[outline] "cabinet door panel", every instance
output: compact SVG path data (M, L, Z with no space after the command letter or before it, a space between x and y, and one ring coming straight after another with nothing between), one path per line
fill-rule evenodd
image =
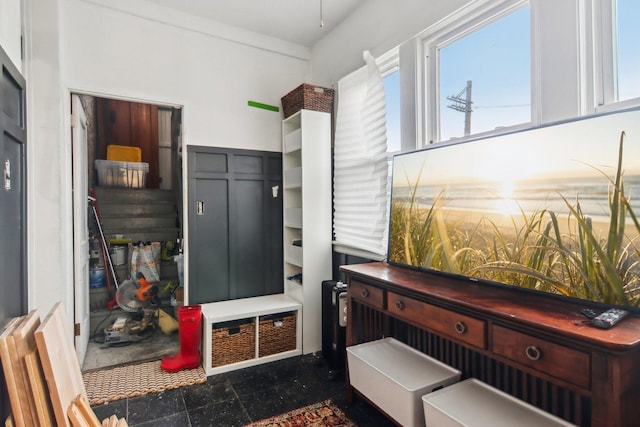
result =
M188 147L189 200L189 246L190 262L189 303L198 304L279 293L283 292L282 231L282 197L271 188L282 186L281 155L277 153L204 147Z
M230 298L229 284L230 280L229 259L228 181L223 179L197 179L193 191L194 197L190 197L190 229L197 231L190 233L189 244L189 304L195 304L225 300Z
M0 205L0 283L0 325L6 320L26 312L26 286L27 264L26 233L26 152L25 81L0 46L0 119L0 166L1 170Z
M25 81L13 64L4 50L0 46L0 118L0 167L2 171L0 181L2 185L0 189L0 241L0 312L0 324L4 325L10 319L27 312L27 268L26 199L26 164L27 146L25 108ZM0 419L4 419L10 412L8 401L4 399L7 391L3 376L0 372L0 393L3 397L0 401Z
M265 261L266 256L264 248L266 233L263 182L256 180L237 180L234 184L234 194L237 214L234 218L236 222L232 229L231 249L233 265L233 272L236 280L231 292L231 298L240 298L256 296L256 292L264 293L264 285L266 268Z

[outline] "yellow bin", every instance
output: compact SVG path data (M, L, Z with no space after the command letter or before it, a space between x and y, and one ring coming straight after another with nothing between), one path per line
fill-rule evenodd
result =
M142 162L142 155L140 147L113 145L107 145L107 160L113 161L136 162Z

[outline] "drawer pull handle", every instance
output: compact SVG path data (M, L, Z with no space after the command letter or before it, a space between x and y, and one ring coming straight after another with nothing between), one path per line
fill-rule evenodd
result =
M404 301L398 300L395 302L395 306L397 310L403 310L405 307Z
M362 289L361 291L361 295L363 298L367 298L369 296L369 292L368 289Z
M460 321L459 321L454 324L455 331L459 334L463 334L466 332L467 328L464 322Z
M536 346L528 346L525 351L526 356L531 360L535 361L539 360L542 356L542 351Z

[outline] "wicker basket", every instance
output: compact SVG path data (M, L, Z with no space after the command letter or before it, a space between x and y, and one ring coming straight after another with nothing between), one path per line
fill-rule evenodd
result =
M289 312L266 316L261 316L259 322L259 357L267 356L273 354L280 353L296 349L296 324L297 312Z
M331 113L333 109L334 89L326 88L309 84L302 84L281 98L284 116L286 118L294 114L302 109Z
M226 322L212 325L212 339L211 366L216 367L251 359L255 358L255 337L256 329L254 319L243 319L238 321Z

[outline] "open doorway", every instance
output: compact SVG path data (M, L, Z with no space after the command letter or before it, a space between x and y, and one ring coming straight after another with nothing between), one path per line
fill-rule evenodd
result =
M72 99L72 120L83 116L86 142L77 144L79 138L74 131L74 208L74 224L76 321L81 332L76 343L77 350L86 347L86 352L77 351L84 371L158 358L177 351L177 332L164 334L158 324L158 308L172 317L181 301L181 282L174 257L181 253L183 231L182 198L182 108L81 94L73 94ZM155 274L148 279L155 298L146 300L137 298L127 303L122 287L140 288L141 281L136 276L137 267L143 251L154 254ZM138 158L128 158L133 152Z

